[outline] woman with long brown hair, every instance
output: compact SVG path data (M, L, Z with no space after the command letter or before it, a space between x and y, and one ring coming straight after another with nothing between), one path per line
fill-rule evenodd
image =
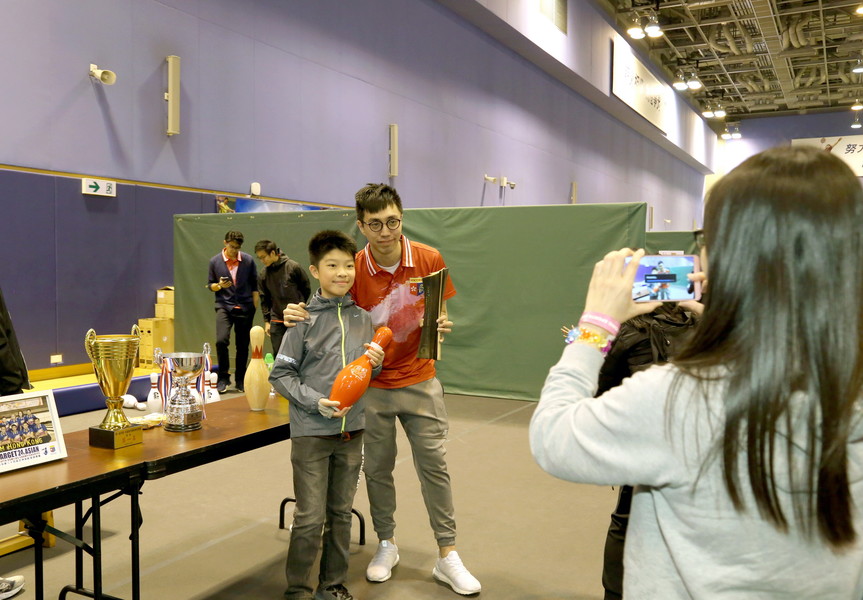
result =
M781 147L752 156L719 181L709 193L705 211L702 257L710 286L701 320L691 341L670 365L648 369L594 400L596 377L617 323L653 309L657 303L634 304L630 290L642 251L611 252L595 268L585 303L585 312L560 361L551 369L530 426L531 448L538 463L551 474L572 481L636 486L625 550L624 598L801 598L860 599L863 595L863 549L859 503L863 498L863 406L863 191L856 176L840 159L815 148Z

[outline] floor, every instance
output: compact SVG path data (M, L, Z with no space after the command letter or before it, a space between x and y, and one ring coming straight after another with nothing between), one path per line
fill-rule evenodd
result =
M600 580L602 551L609 515L617 498L615 490L558 481L540 470L533 461L528 448L527 426L535 403L512 400L450 395L447 399L451 425L447 459L454 487L459 551L466 565L484 586L480 597L495 600L591 600L603 598ZM164 600L280 599L285 588L284 565L290 531L278 529L278 508L283 497L292 493L288 441L144 484L141 501L144 519L141 535L142 598ZM414 600L453 599L461 597L431 577L436 551L406 440L402 436L395 476L398 487L397 534L401 560L389 582L378 584L365 581L364 572L377 541L368 518L367 544L360 547L355 525L347 586L357 600ZM128 498L122 497L103 507L105 593L130 599ZM54 548L46 549L46 598L54 598L73 578L73 550L60 540ZM29 584L15 599L32 599L32 550L26 549L0 558L0 574L24 574ZM64 433L99 423L104 410L61 418ZM71 532L74 522L69 507L55 511L56 527ZM367 517L369 501L361 484L354 505ZM17 528L14 523L0 527L0 536L12 535ZM85 582L89 588L93 583L87 570Z

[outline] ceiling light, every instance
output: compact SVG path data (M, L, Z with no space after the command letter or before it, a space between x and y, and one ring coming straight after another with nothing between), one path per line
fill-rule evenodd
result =
M714 118L715 114L710 105L711 104L707 104L701 114L706 118Z
M720 136L723 140L727 140L731 139L731 135L726 126L726 129L722 132Z
M688 86L685 80L684 80L682 71L678 70L674 81L672 85L676 90L681 91L688 89Z
M863 5L856 7L855 13L859 15L863 15Z
M856 113L853 121L850 128L857 129L861 128L861 124L859 120L859 118L860 112Z
M851 107L852 110L857 111L863 110L863 102L862 104L858 98Z
M717 105L716 109L714 111L714 116L717 118L724 118L727 114L726 110L721 107L721 105Z
M643 39L645 36L645 32L642 27L640 18L635 14L629 28L627 30L627 34L633 39Z
M863 73L863 60L859 59L858 58L855 65L852 69L852 72L857 73Z
M647 23L643 25L643 30L646 35L653 38L661 37L663 33L657 18L655 14L651 14L647 19Z
M702 88L702 84L695 73L693 72L686 81L687 87L692 90L697 90Z

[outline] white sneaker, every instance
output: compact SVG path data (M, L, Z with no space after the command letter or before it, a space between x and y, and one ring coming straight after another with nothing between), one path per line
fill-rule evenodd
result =
M13 576L5 578L0 577L0 600L4 600L17 594L23 590L25 580L23 576Z
M392 574L392 568L399 564L399 560L398 547L393 543L385 541L381 541L376 552L367 569L366 573L366 577L369 581L376 582L384 582L391 578Z
M466 569L456 551L452 551L444 558L439 558L433 571L433 576L440 581L446 583L457 593L463 595L478 594L481 590L481 583Z

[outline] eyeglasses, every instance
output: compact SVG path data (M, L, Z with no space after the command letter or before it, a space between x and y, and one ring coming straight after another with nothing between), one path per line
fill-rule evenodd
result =
M705 241L705 235L703 229L697 229L693 231L694 242L699 251L704 249L706 244Z
M362 222L373 232L379 232L383 229L384 223L378 220L374 220L369 222ZM386 220L386 225L389 230L396 230L401 224L402 220L392 217Z

